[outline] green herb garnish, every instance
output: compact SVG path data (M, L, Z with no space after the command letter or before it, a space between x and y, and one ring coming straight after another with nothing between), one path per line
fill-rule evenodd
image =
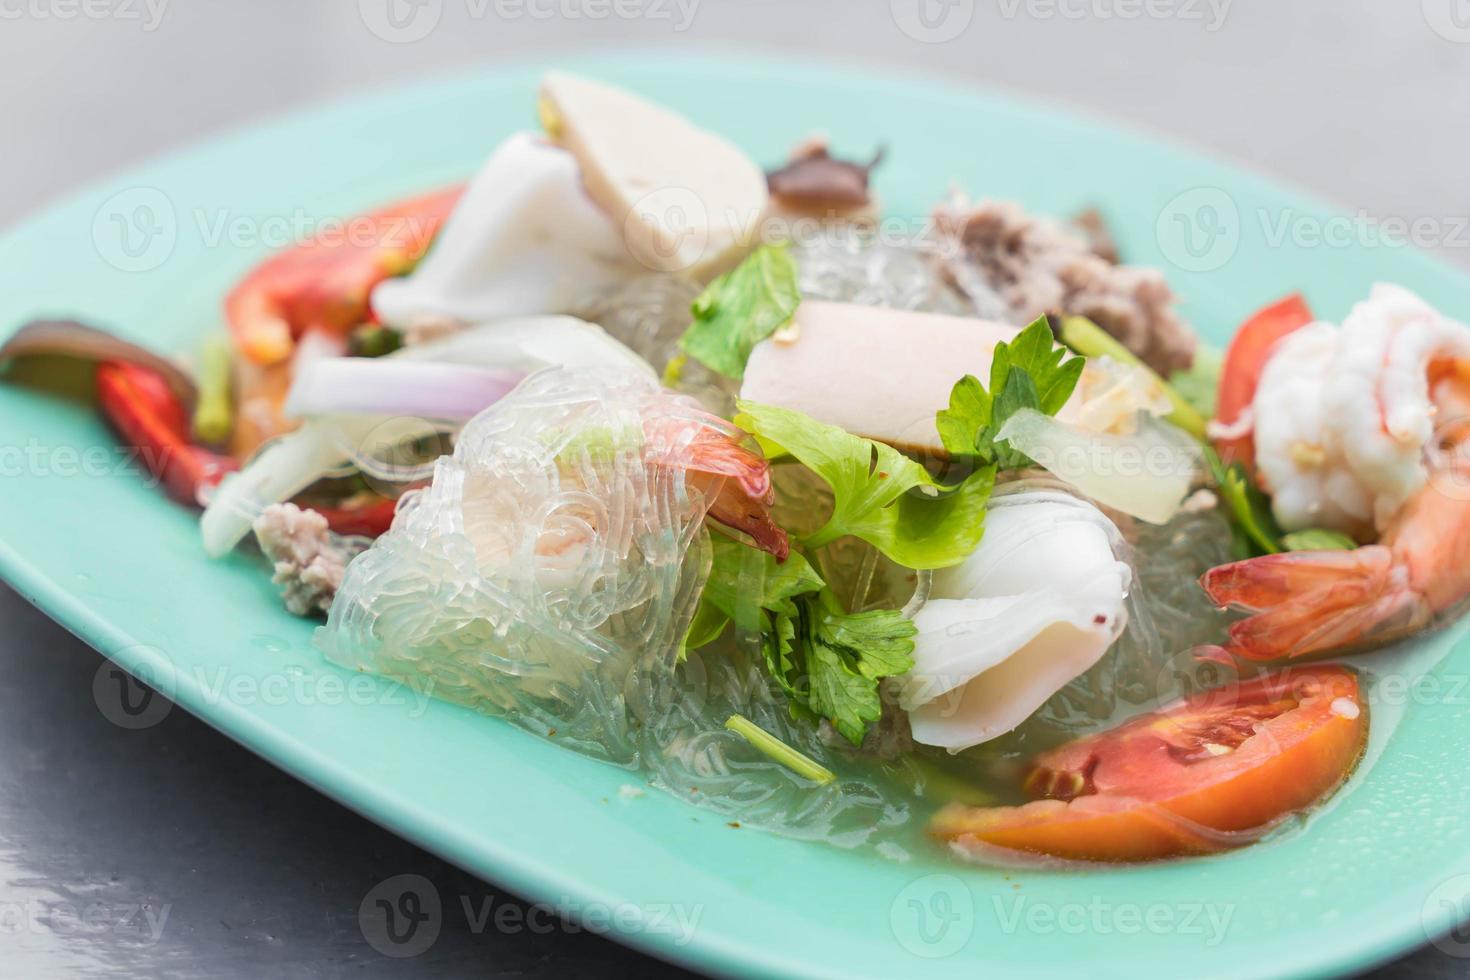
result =
M949 407L937 414L936 423L944 448L956 457L972 457L983 465L992 464L1001 469L1017 469L1031 464L1029 458L995 437L1007 420L1023 409L1032 409L1053 416L1065 405L1080 379L1086 361L1081 357L1067 357L1066 349L1056 345L1045 317L1035 320L1011 342L998 344L994 350L988 390L977 377L966 375L952 388Z
M692 304L693 323L687 328L679 343L684 352L718 373L737 380L742 379L747 361L754 347L791 321L801 300L796 267L785 245L766 245L758 248L735 269L716 278Z
M1239 463L1225 464L1213 448L1205 445L1204 454L1235 532L1235 550L1240 557L1245 558L1261 554L1276 554L1282 550L1280 542L1282 533L1271 513L1268 498L1259 490Z
M848 534L866 541L894 561L912 569L934 569L959 563L973 551L981 539L986 503L994 486L995 466L979 466L956 487L942 485L921 464L888 445L855 436L838 427L821 423L799 412L768 405L740 401L736 425L757 436L769 456L791 455L828 483L834 495L833 513L825 525L802 541L809 547L820 547Z
M881 716L882 708L878 687L882 678L902 674L912 668L916 625L898 610L876 610L851 614L845 613L830 590L798 598L799 617L779 623L775 655L767 654L767 666L796 705L804 705L812 714L829 720L837 731L855 745L860 745L869 725Z
M788 697L794 718L825 719L854 744L860 744L869 724L882 714L878 686L883 678L907 672L912 666L914 624L895 609L848 614L820 576L800 553L794 550L783 564L768 554L720 536L714 536L712 567L686 642L689 649L714 640L731 621L741 632L757 635L766 670Z
M831 771L814 760L781 741L743 716L736 713L725 722L726 728L739 734L750 744L768 757L803 777L819 784L831 783L836 777Z

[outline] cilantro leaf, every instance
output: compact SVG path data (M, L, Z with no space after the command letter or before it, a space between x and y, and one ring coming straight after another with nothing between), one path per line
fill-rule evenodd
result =
M728 538L714 537L712 566L685 647L693 649L717 638L729 622L759 634L761 656L767 672L787 696L793 717L815 720L825 718L857 745L869 725L881 712L878 684L885 677L906 673L913 665L915 625L895 609L848 614L804 556L794 550L785 563L776 563L772 556Z
M810 706L812 711L830 720L836 729L853 744L860 745L869 724L881 716L881 701L877 688L881 678L907 672L913 665L915 624L896 610L878 610L854 614L842 613L828 591L815 600L806 599L808 631L807 666L810 676Z
M769 455L790 454L828 483L834 494L834 510L826 524L804 540L808 546L819 547L847 534L869 542L892 560L913 569L932 569L957 564L970 554L980 541L987 502L994 485L995 467L980 466L956 488L940 485L923 466L888 445L861 438L790 409L741 401L735 424L758 437Z
M762 629L761 612L768 610L790 617L798 613L792 597L824 588L824 581L800 552L792 551L785 562L779 562L770 554L719 534L710 536L713 553L712 567L701 595L700 609L709 606L723 614L725 622L733 621L743 630Z
M707 602L701 597L686 633L679 654L679 660L686 659L689 650L697 649L715 641L723 632L731 617L712 602Z
M857 670L864 676L874 680L905 673L913 667L914 636L917 630L912 622L894 610L873 610L854 614L827 614L819 623L819 631L826 644L854 653L857 657Z
M762 637L762 652L767 670L790 700L790 709L793 717L815 718L808 706L808 688L804 671L799 667L796 651L797 616L774 615L768 622L768 628Z
M1031 406L1049 415L1055 415L1066 403L1080 379L1085 363L1083 358L1069 356L1066 348L1057 344L1046 317L1042 316L1030 324L1011 342L998 344L993 355L991 377L991 392L1003 389L1013 371L1018 370L1028 376L1037 394L1037 403ZM1002 417L997 424L1005 422Z
M1012 341L996 345L992 359L989 391L974 376L966 375L951 390L949 407L936 415L936 423L943 445L953 456L973 456L983 463L993 463L1003 470L1030 466L1030 459L995 437L1011 416L1026 408L1053 415L1065 405L1080 379L1086 361L1079 357L1068 357L1066 349L1055 344L1051 331L1044 316L1031 324Z
M881 703L876 683L858 673L837 649L820 643L813 643L807 663L810 673L810 707L817 714L828 719L839 732L855 745L860 745L869 725L881 716Z
M993 409L993 400L980 381L972 375L965 375L951 390L948 408L937 413L936 424L943 447L954 456L989 455L989 442L981 444L981 439L989 433Z
M751 352L757 344L791 321L801 300L795 264L784 245L766 245L758 248L736 268L716 278L692 304L693 321L678 343L683 351L717 373L740 381Z
M1030 458L997 437L1006 421L1023 409L1040 410L1040 395L1030 375L1019 368L1011 367L995 400L991 429L984 438L989 442L997 465L1003 469L1018 469L1032 464Z

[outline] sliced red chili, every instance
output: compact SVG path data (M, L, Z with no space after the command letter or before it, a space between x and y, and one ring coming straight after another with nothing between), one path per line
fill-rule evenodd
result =
M96 385L101 410L126 445L136 450L140 462L161 481L172 498L187 505L200 506L203 491L215 485L237 466L233 459L192 444L188 435L188 414L160 372L134 364L108 360L98 365Z

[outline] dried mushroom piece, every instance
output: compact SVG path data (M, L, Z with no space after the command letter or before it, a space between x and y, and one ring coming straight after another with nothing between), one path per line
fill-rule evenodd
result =
M813 137L795 147L787 164L767 174L768 189L778 206L791 211L840 215L844 212L866 212L874 205L870 189L870 173L881 163L886 151L881 147L866 165L833 157L824 137Z

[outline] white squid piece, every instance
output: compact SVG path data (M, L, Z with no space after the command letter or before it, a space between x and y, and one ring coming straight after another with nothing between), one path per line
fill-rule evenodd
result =
M543 80L540 97L547 134L518 133L503 141L479 171L427 255L411 276L381 282L372 293L372 307L381 321L400 329L428 320L479 322L501 317L566 311L587 296L649 271L684 272L701 279L735 264L754 242L769 201L762 169L731 143L672 112L614 87L554 72Z
M1059 490L1018 488L993 498L981 544L963 564L936 572L929 600L916 615L915 666L904 680L899 703L908 712L914 740L957 752L1012 731L1058 690L1097 663L1122 632L1127 622L1126 598L1132 578L1131 567L1117 556L1121 539L1116 527L1094 506Z
M567 309L586 293L615 284L644 270L631 258L616 227L584 191L577 162L569 152L532 133L519 133L504 141L481 168L429 253L410 277L382 281L372 293L372 306L381 321L402 329L429 318L471 322Z

